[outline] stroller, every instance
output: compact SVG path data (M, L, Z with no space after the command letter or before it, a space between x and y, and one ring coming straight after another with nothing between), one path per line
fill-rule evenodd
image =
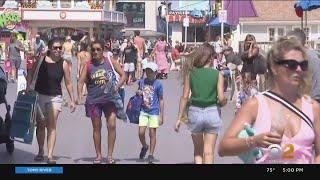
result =
M11 140L10 134L11 120L10 109L10 105L8 105L5 95L6 95L7 85L7 80L6 75L1 66L0 69L0 104L4 103L6 107L6 113L4 121L3 119L0 115L0 144L5 143L6 143L6 149L9 154L12 154L14 150L14 142L12 138Z

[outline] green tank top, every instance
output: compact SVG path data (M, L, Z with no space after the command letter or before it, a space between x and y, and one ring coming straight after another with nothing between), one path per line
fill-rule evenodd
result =
M207 107L218 104L217 103L217 91L218 77L219 73L218 71L211 68L194 68L194 69L190 71L190 86L192 94L191 97L191 105L199 107Z

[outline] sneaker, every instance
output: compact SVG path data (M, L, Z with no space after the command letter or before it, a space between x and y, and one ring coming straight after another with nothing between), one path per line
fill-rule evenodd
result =
M153 155L149 155L147 159L148 163L149 164L153 164L154 160L154 156Z
M144 159L145 156L148 150L148 146L144 147L142 147L139 157L139 159Z

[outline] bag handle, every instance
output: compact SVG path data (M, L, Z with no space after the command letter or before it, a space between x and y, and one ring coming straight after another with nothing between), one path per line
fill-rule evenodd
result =
M265 96L280 103L281 104L294 113L302 119L307 125L313 129L313 123L309 117L294 105L286 100L284 98L277 94L271 91L267 91L263 93L261 93Z

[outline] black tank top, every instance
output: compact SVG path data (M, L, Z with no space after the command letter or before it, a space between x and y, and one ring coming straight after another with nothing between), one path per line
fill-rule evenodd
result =
M51 96L62 95L61 82L64 75L63 66L63 62L64 60L62 59L56 63L49 63L44 60L46 59L44 59L40 67L35 87L35 91L36 91L41 94Z

